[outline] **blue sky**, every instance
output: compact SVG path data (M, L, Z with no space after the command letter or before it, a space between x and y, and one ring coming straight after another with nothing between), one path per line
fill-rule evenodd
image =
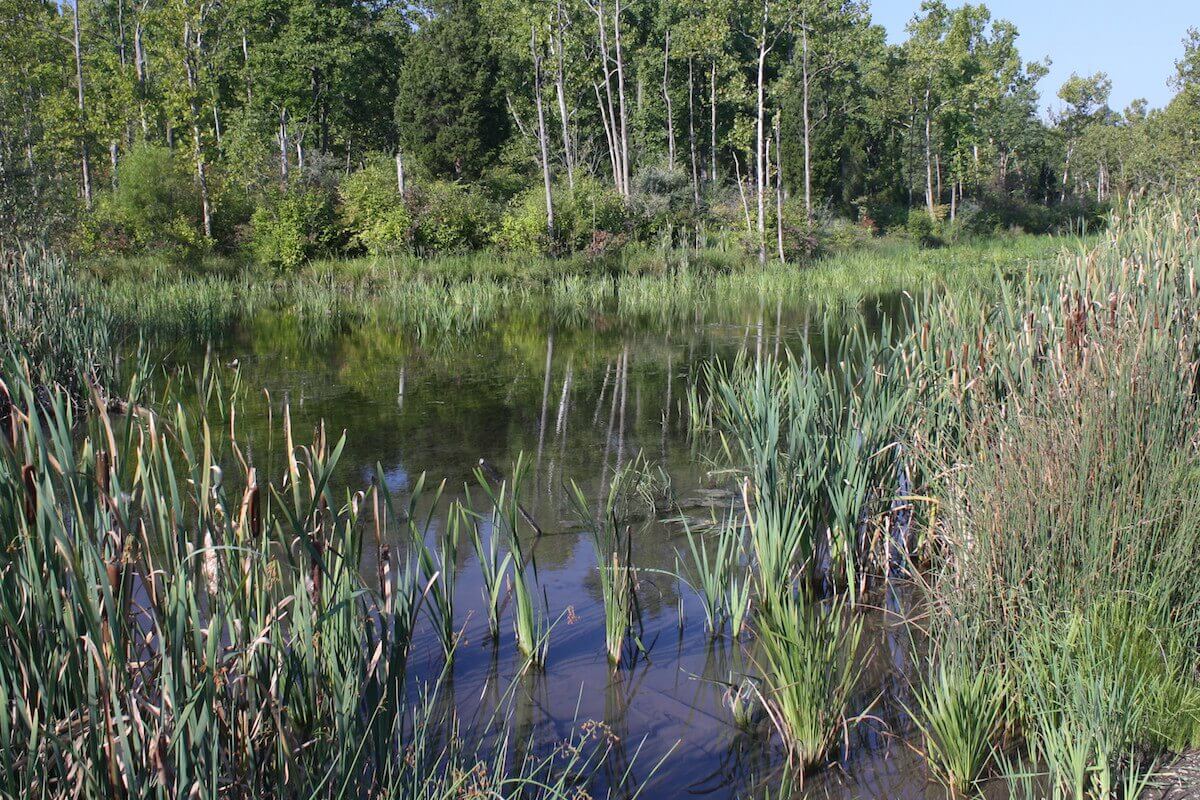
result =
M1120 111L1134 98L1145 97L1155 108L1165 105L1174 94L1167 82L1174 72L1174 61L1182 54L1182 41L1188 26L1200 26L1200 0L995 0L984 0L995 18L1005 18L1015 23L1020 33L1019 46L1025 60L1034 60L1049 55L1053 61L1050 72L1040 85L1043 107L1058 107L1057 89L1071 73L1089 74L1106 71L1113 82L1111 106ZM888 30L890 42L904 41L904 26L920 7L920 0L876 0L871 5L873 19ZM958 0L949 4L962 5Z

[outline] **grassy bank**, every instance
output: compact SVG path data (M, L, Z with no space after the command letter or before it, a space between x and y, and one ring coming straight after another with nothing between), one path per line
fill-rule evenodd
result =
M439 258L316 262L295 273L276 274L227 263L197 274L183 273L145 261L80 265L103 296L120 326L148 335L211 335L265 310L286 309L317 335L331 327L361 324L386 325L417 332L420 336L461 335L480 329L509 311L531 310L564 324L603 312L630 321L720 318L723 313L772 306L780 299L830 305L856 303L865 297L941 285L964 287L994 284L995 275L1052 269L1057 253L1072 240L1017 235L929 250L901 241L881 241L863 249L832 256L804 268L773 263L763 267L741 255L723 251L635 251L618 261L599 263L580 260L550 261L479 255Z

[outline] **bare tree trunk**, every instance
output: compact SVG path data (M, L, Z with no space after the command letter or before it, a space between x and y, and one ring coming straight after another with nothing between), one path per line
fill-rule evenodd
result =
M290 153L287 120L287 112L285 107L280 113L280 124L278 137L280 152L280 165L281 183L285 189L289 181L289 167Z
M935 210L932 153L932 112L930 107L931 99L931 87L927 86L925 93L924 146L926 174L926 200L927 210L931 218L934 216Z
M756 115L756 169L758 249L759 263L766 263L765 215L766 168L765 159L766 146L765 129L765 65L768 52L767 33L769 6L769 0L763 0L760 33L758 44Z
M555 231L551 171L549 161L548 136L546 128L542 92L543 75L542 70L542 57L537 48L536 28L531 24L531 55L534 72L534 92L538 125L537 134L543 178L546 207L546 226L549 244L553 247L555 239Z
M786 261L784 249L783 216L784 195L782 181L781 140L780 122L777 117L775 127L776 153L775 193L776 197L776 225L778 257L782 264ZM811 214L809 220L811 221Z
M700 190L696 140L695 135L695 126L694 101L695 97L694 82L694 67L693 58L689 57L688 64L688 134L690 154L690 162L694 204L698 209L700 205Z
M1060 203L1065 201L1067 191L1070 165L1073 152L1073 144L1068 145L1064 166L1060 197Z
M558 1L556 9L556 24L555 35L552 41L556 59L555 79L556 93L562 131L562 138L565 166L567 174L569 190L574 191L574 156L569 127L570 116L567 107L565 85L565 60L563 34L565 26L562 0Z
M403 197L405 193L405 175L402 154L399 148L396 149L395 159L398 193Z
M935 196L938 204L940 204L943 197L942 174L942 170L940 162L940 153L935 153L934 158L936 182L936 192Z
M718 108L716 74L716 64L715 60L711 63L710 82L710 169L709 182L717 182L717 144Z
M246 41L246 28L241 28L241 62L242 72L246 72L246 102L248 107L253 100L254 94L252 88L253 81L250 76L250 45Z
M601 117L605 119L605 130L610 146L610 159L613 165L615 189L623 195L627 194L624 179L625 171L618 127L617 113L612 94L610 63L611 59L607 41L607 27L603 0L599 0L592 7L597 16L598 34L598 41L603 71L605 95L600 104ZM596 96L600 101L599 89ZM608 106L606 112L604 100Z
M193 154L196 165L197 182L201 197L202 223L205 237L211 238L212 234L210 202L200 124L200 115L197 97L198 86L197 73L197 57L202 47L202 33L198 26L193 41L191 22L185 22L183 34L184 44L184 64L187 83L193 135ZM204 24L204 12L202 7L199 26Z
M109 147L109 151L111 170L111 185L114 191L117 187L118 149L118 143L115 139L110 141Z
M77 105L80 118L81 132L80 142L82 189L86 208L91 209L93 197L91 181L89 147L87 137L87 120L81 44L79 0L74 0L71 5L73 16L73 45L76 74L77 94Z
M808 221L812 221L811 140L810 100L811 96L809 60L808 26L806 21L802 21L801 25L802 37L802 98L804 173L804 189L806 217Z
M662 92L665 104L666 122L668 141L668 162L672 170L676 167L676 144L673 120L673 108L669 88L669 64L671 33L668 28L665 35L663 62L663 69Z
M598 108L602 123L608 148L609 159L612 170L614 187L620 192L620 178L619 161L616 149L614 132L610 124L610 118L603 98L600 92L600 83L593 83L597 99Z
M744 213L747 233L751 233L753 229L751 214L742 176L740 168L740 163L735 152L733 156L735 167L735 173L740 196Z
M139 12L139 16L134 29L134 62L137 84L140 115L140 121L143 137L147 136L149 127L146 112L146 101L148 74L146 58L143 42L143 28Z
M621 42L621 0L614 0L614 43L617 75L620 116L620 136L623 192L627 197L630 193L630 174L628 120L622 47Z

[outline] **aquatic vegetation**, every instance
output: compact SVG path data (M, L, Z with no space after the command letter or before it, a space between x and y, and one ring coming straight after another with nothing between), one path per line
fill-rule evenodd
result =
M212 337L267 310L288 309L312 335L346 326L375 325L408 332L422 341L475 334L516 310L533 311L560 325L578 324L597 314L612 314L626 324L672 324L687 321L728 320L748 309L765 315L764 306L778 298L804 298L805 303L836 313L883 294L947 284L961 290L990 287L997 275L1026 270L1035 263L1039 272L1052 270L1063 242L1049 237L1020 237L954 246L939 251L920 251L904 243L887 243L864 250L834 255L803 270L776 264L761 266L723 251L695 251L681 263L668 265L657 250L652 255L659 268L645 269L636 258L610 275L581 262L502 257L494 254L447 255L425 260L411 256L314 263L284 280L248 269L183 276L170 269L140 269L112 274L103 263L77 265L86 282L96 282L117 325L147 338Z
M517 649L525 659L527 668L540 670L545 667L548 655L551 628L547 616L545 596L540 603L537 596L537 567L532 555L526 556L520 533L522 516L519 489L528 465L523 459L519 459L513 470L512 483L503 482L494 487L482 470L476 469L476 478L492 504L491 524L494 531L501 531L508 549L508 557L504 560L511 563L512 569L509 588L513 606L512 619Z
M929 342L959 336L962 345L925 362L947 393L932 399L939 414L949 401L959 412L927 443L928 473L942 471L943 513L932 594L935 639L973 655L975 668L1006 673L1032 763L1043 765L1057 797L1107 797L1126 781L1140 782L1156 756L1195 744L1197 656L1188 634L1200 620L1200 584L1190 556L1200 544L1200 501L1195 431L1199 417L1194 392L1200 300L1196 285L1197 245L1195 213L1167 203L1131 211L1097 248L1073 258L1062 280L1025 282L1001 296L986 327L949 311L932 313ZM918 349L923 331L908 346Z
M504 582L513 559L511 552L501 554L495 526L490 526L491 532L485 545L480 530L480 515L467 509L467 517L463 522L469 526L471 544L479 566L482 582L481 588L487 617L489 635L495 643L500 637L500 627Z
M27 362L39 383L47 387L58 385L66 387L77 403L89 393L89 384L105 387L115 378L116 354L112 339L112 322L105 305L78 285L63 259L30 247L22 250L0 249L0 358L16 357Z
M957 795L969 793L986 770L999 743L998 738L1004 727L1007 699L1003 677L994 672L977 670L965 663L941 662L916 693L916 706L910 713L924 740L924 754L932 771Z
M823 604L805 600L801 594L791 593L765 604L756 616L757 649L755 659L761 673L760 695L768 716L784 744L791 762L802 770L810 770L820 764L848 721L849 700L859 677L863 624L840 600Z
M329 442L319 429L311 445L298 445L285 412L281 454L259 453L257 467L238 442L233 404L215 371L201 376L207 404L196 410L180 405L78 414L63 388L39 403L31 373L9 360L4 379L18 410L0 443L0 528L6 555L0 563L0 624L6 645L0 653L0 693L9 723L0 727L0 744L10 756L0 770L0 787L9 796L124 796L283 797L333 786L339 795L454 798L473 791L492 796L572 797L605 760L611 741L580 730L551 752L539 755L511 740L498 709L499 737L465 729L440 699L442 683L420 686L409 683L408 655L419 609L429 592L419 554L394 564L385 529L397 520L376 487L337 498L329 482L345 441ZM361 574L364 522L375 528L378 586L369 586ZM281 479L268 481L276 455L282 458ZM448 539L435 557L451 561ZM214 433L229 425L228 439Z
M848 589L853 602L865 588L863 568L872 562L886 569L886 548L868 527L876 509L888 508L899 487L894 483L894 445L908 436L905 414L913 399L913 387L890 378L900 351L869 338L860 328L841 341L838 349L822 356L809 352L777 362L772 358L711 367L706 374L713 428L737 447L730 457L748 473L743 499L750 527L750 546L762 591L783 591L799 577L810 586L819 578L831 578ZM885 330L878 338L886 343L891 335ZM700 400L688 400L692 408L700 407Z
M610 493L608 500L594 515L589 508L587 500L577 485L572 484L570 491L576 514L584 525L590 528L605 616L605 649L609 662L614 668L620 666L629 639L640 649L640 637L631 634L639 619L637 591L638 579L632 556L632 532L619 518L617 505L620 495Z
M691 569L681 579L694 589L701 600L707 630L713 636L719 636L727 624L733 638L741 637L749 615L752 584L750 574L741 567L745 521L735 505L729 509L723 521L716 526L713 537L716 546L710 546L703 535L684 523Z

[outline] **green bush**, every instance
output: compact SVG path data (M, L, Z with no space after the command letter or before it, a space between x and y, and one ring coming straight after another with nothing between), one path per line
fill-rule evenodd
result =
M414 187L405 199L412 220L414 248L422 255L462 252L481 248L490 241L497 222L497 213L490 199L480 191L457 182L433 181Z
M641 241L661 243L667 246L675 246L686 243L700 224L702 216L694 195L690 177L684 171L658 168L649 168L642 171L635 177L633 202L637 219L637 238Z
M372 160L362 169L344 179L339 188L342 221L350 237L350 246L367 250L371 255L390 255L405 251L411 246L412 230L412 219L398 190L394 164L383 156Z
M518 194L509 204L499 222L494 238L495 243L504 250L511 252L544 254L556 250L556 243L550 241L547 228L544 188L535 187ZM554 191L557 233L567 221L561 201L562 192Z
M942 242L939 229L939 222L925 209L913 209L909 214L906 230L909 238L923 248L930 248L940 246Z
M839 217L827 220L820 225L818 236L820 240L820 247L822 251L833 253L849 252L863 248L868 244L872 237L872 232L867 226Z
M197 263L210 248L201 230L201 199L188 168L165 147L144 143L135 146L119 164L115 190L99 194L94 211L83 227L84 248L96 253L127 254L153 251L174 263L191 265Z
M258 263L279 270L293 270L313 258L330 253L337 245L338 235L331 198L326 192L311 188L293 188L286 191L272 193L254 213L252 220L252 249Z
M553 188L555 219L555 241L549 241L546 223L544 187L530 188L513 199L499 223L495 236L496 244L511 252L563 254L594 250L599 242L612 242L626 239L631 226L629 210L620 194L592 179L584 178L577 181L573 192L562 186Z

